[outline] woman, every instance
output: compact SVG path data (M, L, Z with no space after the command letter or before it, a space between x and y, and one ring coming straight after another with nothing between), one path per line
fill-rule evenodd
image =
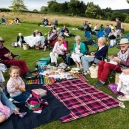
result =
M17 42L20 47L22 47L22 44L25 43L24 38L22 35L22 33L19 33L17 37Z
M109 74L111 70L116 70L117 72L121 72L121 67L119 66L123 65L129 67L129 42L127 38L122 38L124 39L121 39L119 44L120 50L117 52L118 53L110 57L110 60L112 61L108 62L100 61L98 65L99 66L98 69L98 79L99 79L96 83L96 87L100 87L104 85L108 76L108 74Z
M37 30L35 30L33 34L34 37L39 36L43 36L42 33Z
M74 47L73 48L73 52L71 56L71 57L76 64L77 67L82 69L82 65L80 57L84 54L86 53L86 49L85 44L81 42L81 37L80 36L76 36L75 39Z
M0 37L0 58L2 59L2 63L8 66L14 65L19 67L21 71L21 75L24 75L26 79L27 78L31 78L32 76L29 72L28 68L25 61L23 60L18 60L14 59L14 54L12 54L5 46L4 48L3 42L4 44L4 40Z
M90 73L89 68L89 62L90 62L94 61L92 62L97 63L105 58L108 51L108 46L106 44L106 39L102 37L98 39L98 47L96 53L93 53L92 51L91 55L87 56L86 54L86 56L82 56L82 58L81 58L84 71L85 76L86 74L89 73Z
M112 29L108 36L108 39L113 40L111 39L116 39L117 38L117 34L114 29Z
M51 63L56 65L57 66L58 66L57 61L59 55L64 55L67 50L67 43L65 42L63 37L62 36L58 36L58 38L56 39L58 39L54 46L53 51L50 53Z

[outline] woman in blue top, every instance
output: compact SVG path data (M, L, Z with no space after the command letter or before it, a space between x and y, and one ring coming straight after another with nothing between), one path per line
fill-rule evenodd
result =
M98 63L105 58L108 51L108 46L106 44L106 39L102 37L98 39L98 47L96 53L93 53L92 51L91 55L86 55L81 57L83 58L81 58L84 71L85 76L87 73L90 73L89 68L89 62L92 62L93 61L94 63Z
M78 68L82 68L82 65L80 57L84 54L86 53L86 48L85 44L81 42L81 37L80 36L76 36L75 39L74 47L73 48L73 52L71 56L71 57L76 64Z

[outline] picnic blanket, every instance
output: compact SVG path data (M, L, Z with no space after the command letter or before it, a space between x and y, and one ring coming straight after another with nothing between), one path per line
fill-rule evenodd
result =
M33 129L40 125L48 123L54 120L57 120L63 116L68 114L71 112L62 104L64 103L62 103L56 98L55 97L50 91L48 91L48 95L43 98L46 99L48 101L49 105L50 106L44 106L41 113L37 114L39 113L33 113L33 111L29 110L25 105L24 103L20 104L15 104L19 109L20 107L20 112L25 112L26 110L27 114L24 118L21 118L17 115L13 115L15 114L11 115L11 117L9 119L4 122L0 124L0 129ZM32 89L39 88L47 89L41 85L28 85L27 87L26 85L26 89L29 93Z
M63 81L59 83L55 83L51 85L46 85L47 89L51 91L55 97L59 99L71 112L71 113L60 118L61 121L63 122L67 122L83 117L100 112L119 106L119 101L114 98L111 96L105 93L104 92L97 89L93 86L92 86L86 82L83 81L79 79L71 79L73 80L69 80Z
M27 79L26 84L30 85L28 84L52 84L56 82L56 79L52 78L54 77L43 76L45 75L40 75L39 72L36 72L37 76L37 78L28 80ZM86 78L80 73L74 73L73 76L74 74L74 78L79 78L84 81L86 81Z

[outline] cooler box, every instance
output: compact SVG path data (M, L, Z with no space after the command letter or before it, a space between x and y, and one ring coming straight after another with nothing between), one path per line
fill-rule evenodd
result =
M46 62L47 64L45 65L50 64L50 58L42 58L37 61L39 62Z
M45 61L38 61L37 64L39 68L41 65L43 66L47 65L47 62Z

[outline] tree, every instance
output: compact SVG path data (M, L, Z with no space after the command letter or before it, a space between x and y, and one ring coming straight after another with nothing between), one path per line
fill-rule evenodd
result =
M8 7L12 10L12 11L17 12L25 11L28 10L26 6L24 5L23 0L13 0L12 3L12 5Z
M129 0L126 0L128 4L129 4Z
M38 13L38 10L36 9L34 9L33 12Z

